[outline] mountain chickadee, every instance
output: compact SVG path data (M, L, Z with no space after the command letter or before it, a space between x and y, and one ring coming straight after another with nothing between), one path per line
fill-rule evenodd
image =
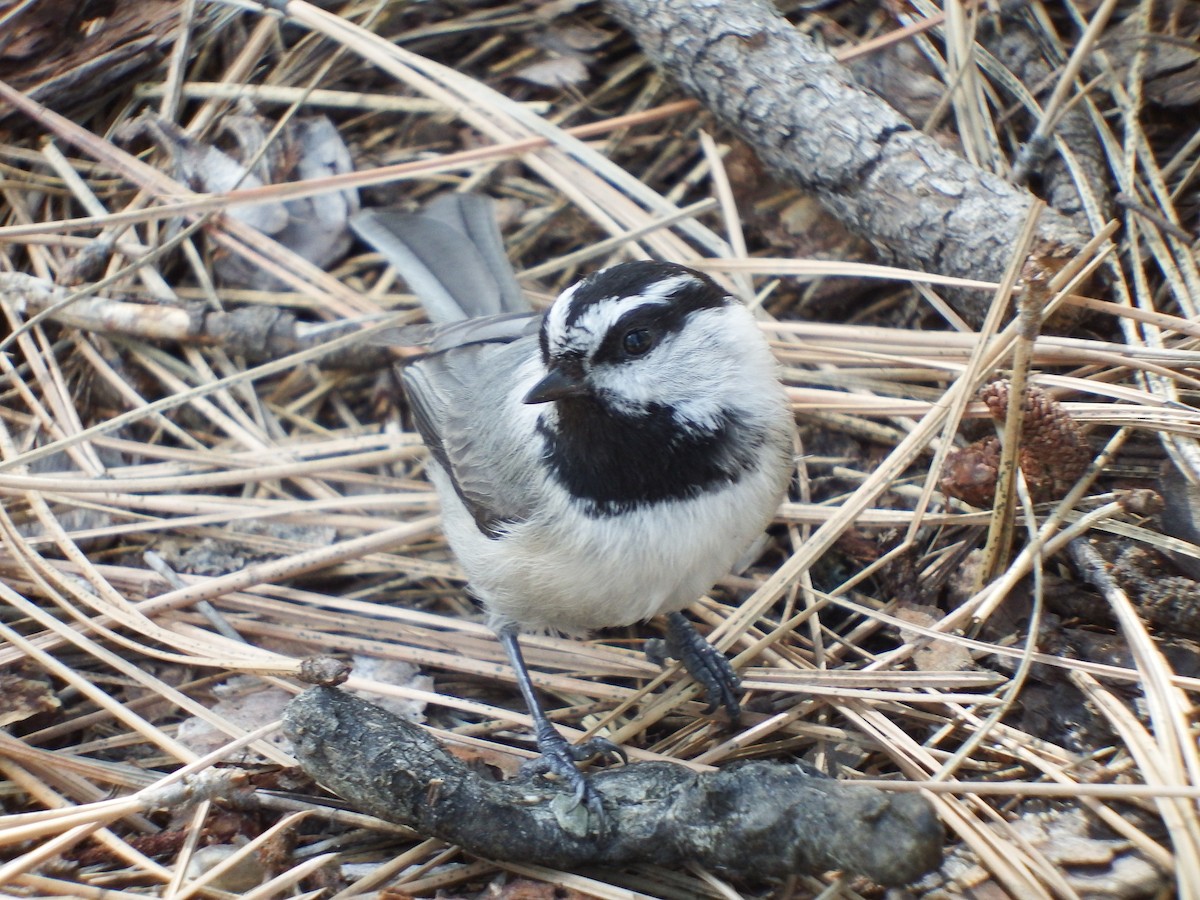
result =
M477 195L451 193L416 215L371 209L351 221L356 232L385 256L408 282L435 322L450 323L434 330L428 355L405 367L403 378L418 429L432 456L428 472L442 503L444 532L506 651L535 724L539 757L531 771L552 772L574 787L577 800L595 801L574 763L599 753L625 755L603 737L573 747L555 730L538 703L518 642L519 630L548 630L575 635L668 614L667 648L706 689L711 711L721 702L735 719L739 711L736 676L727 660L696 632L681 613L726 572L772 519L791 476L793 421L773 356L750 311L705 275L676 264L642 261L619 264L590 275L562 293L543 316L532 315L508 264L489 201Z

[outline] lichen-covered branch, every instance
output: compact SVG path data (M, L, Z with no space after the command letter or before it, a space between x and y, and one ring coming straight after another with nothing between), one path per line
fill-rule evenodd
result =
M428 732L348 693L321 686L299 695L288 707L283 722L305 771L361 810L456 844L474 854L495 859L527 861L563 868L648 862L672 867L690 861L754 881L839 869L888 885L906 884L941 864L944 833L929 801L916 794L891 794L830 779L798 764L750 761L702 774L672 763L635 763L589 775L604 807L603 821L594 821L583 806L575 807L570 791L542 778L495 783L445 750Z

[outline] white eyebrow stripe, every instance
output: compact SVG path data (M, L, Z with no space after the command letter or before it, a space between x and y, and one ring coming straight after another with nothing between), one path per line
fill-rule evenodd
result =
M663 279L655 283L637 296L652 300L664 301L674 294L678 289L690 284L700 285L701 281L693 275L687 274L680 274L667 279Z

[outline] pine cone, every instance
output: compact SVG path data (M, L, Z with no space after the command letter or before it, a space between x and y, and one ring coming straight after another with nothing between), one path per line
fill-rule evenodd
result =
M1039 503L1061 499L1086 470L1092 458L1091 450L1080 429L1058 402L1038 387L1029 386L1024 395L1024 414L1018 462L1033 500ZM993 504L1000 454L1000 443L998 437L990 436L948 454L940 485L944 493L975 506L985 507ZM1003 426L1012 384L1006 380L997 380L985 386L980 395L995 421Z

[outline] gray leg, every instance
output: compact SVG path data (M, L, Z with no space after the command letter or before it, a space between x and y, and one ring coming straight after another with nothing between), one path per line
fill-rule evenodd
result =
M541 756L525 764L521 769L528 774L554 774L574 789L576 803L586 802L590 810L597 815L602 815L599 799L575 764L598 755L616 757L627 763L627 756L621 748L605 738L597 737L579 745L572 745L558 732L545 714L537 697L519 645L517 629L513 626L506 626L497 632L516 676L518 686L534 723L537 746Z

